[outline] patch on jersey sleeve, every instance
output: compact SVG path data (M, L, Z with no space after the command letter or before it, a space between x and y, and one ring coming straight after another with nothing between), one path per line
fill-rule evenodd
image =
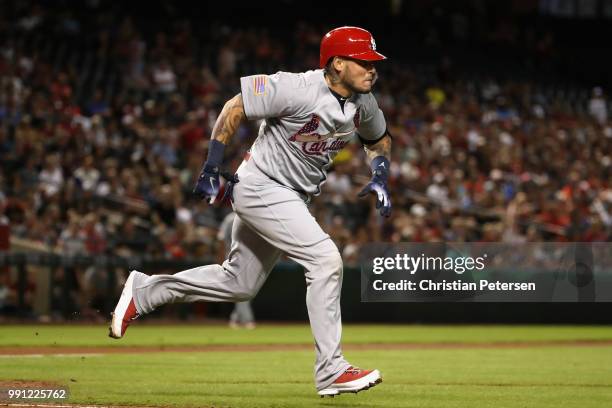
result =
M265 94L265 90L267 81L267 76L258 76L254 77L253 82L254 95L261 95Z

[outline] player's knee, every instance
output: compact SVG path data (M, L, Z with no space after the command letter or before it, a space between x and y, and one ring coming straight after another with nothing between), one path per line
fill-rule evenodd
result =
M334 275L338 275L341 274L343 265L342 258L337 248L334 245L332 249L331 247L320 259L321 267L326 271Z
M242 288L234 293L235 302L236 301L241 302L250 300L254 298L257 293L257 288L253 287L254 288L248 287L250 288Z

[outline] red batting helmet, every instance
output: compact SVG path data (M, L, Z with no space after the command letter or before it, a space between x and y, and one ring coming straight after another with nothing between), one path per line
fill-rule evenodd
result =
M376 44L370 32L361 28L348 26L344 26L332 30L323 36L320 47L320 68L325 67L331 57L338 56L349 57L354 59L370 61L384 60L386 57L376 51Z

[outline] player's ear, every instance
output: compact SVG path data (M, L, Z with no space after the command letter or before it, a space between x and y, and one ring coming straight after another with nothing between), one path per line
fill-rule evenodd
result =
M344 68L346 62L344 58L338 56L334 56L332 62L332 67L338 72L342 72Z

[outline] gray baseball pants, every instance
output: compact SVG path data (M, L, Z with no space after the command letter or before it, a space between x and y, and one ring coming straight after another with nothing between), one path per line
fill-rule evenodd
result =
M250 301L246 301L242 302L236 302L234 308L230 315L230 322L239 324L254 323L255 319L251 306Z
M330 238L321 228L309 211L303 197L299 193L275 183L257 169L251 159L243 163L238 170L239 181L234 188L234 210L237 214L232 231L232 244L229 256L222 265L208 265L187 270L171 275L156 275L150 276L140 273L135 275L133 293L137 311L142 314L148 313L165 303L205 301L219 301L238 302L250 299L256 295L282 253L304 267L307 287L306 301L312 333L315 340L316 359L314 374L318 391L328 386L350 366L343 356L341 349L341 322L340 299L342 280L342 260L337 248Z

